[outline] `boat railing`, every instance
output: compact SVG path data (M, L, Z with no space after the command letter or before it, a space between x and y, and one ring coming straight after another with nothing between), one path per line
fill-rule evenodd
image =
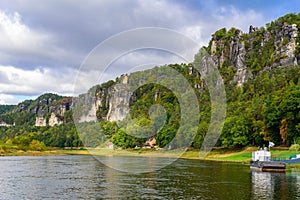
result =
M286 156L272 156L271 159L271 161L278 161L289 160L290 158Z

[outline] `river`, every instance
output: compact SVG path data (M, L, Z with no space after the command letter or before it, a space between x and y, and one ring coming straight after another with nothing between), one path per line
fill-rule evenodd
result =
M205 161L180 159L165 168L151 172L139 174L125 173L107 167L91 156L85 155L72 155L67 156L13 157L0 157L0 199L82 199L214 199L300 199L300 172L296 171L290 171L286 173L251 172L248 166L232 163L221 163ZM147 158L151 164L160 163L164 158ZM127 160L127 157L114 157L109 158L117 162Z

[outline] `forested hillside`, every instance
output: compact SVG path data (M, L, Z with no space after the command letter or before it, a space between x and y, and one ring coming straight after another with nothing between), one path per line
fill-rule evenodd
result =
M232 28L228 31L224 28L219 30L214 33L208 47L203 47L213 59L221 74L225 84L227 99L227 115L222 133L217 145L230 148L243 147L250 145L261 146L268 141L273 141L277 145L288 146L295 142L300 143L300 112L299 81L300 73L299 62L300 58L298 30L300 26L300 15L289 14L273 22L267 24L266 28L262 27L258 28L250 26L249 33L242 33L239 29ZM167 113L167 120L164 126L155 136L159 146L163 147L176 137L180 121L180 114L176 98L170 91L158 85L149 84L140 88L133 93L130 112L136 123L146 127L151 123L148 114L149 107L157 102L164 107ZM198 97L200 111L199 116L200 122L198 127L191 127L184 132L188 138L190 129L197 128L197 134L192 145L195 149L200 147L209 126L211 114L209 92L198 71L193 68L193 64L169 65L185 76L194 89ZM102 113L98 110L101 122L104 127L108 127L105 132L117 146L128 147L141 146L146 141L125 134L126 130L117 128L116 123L108 120L103 120L103 116L107 116L107 113ZM133 76L143 77L150 74L145 72L138 72ZM105 111L109 110L107 103L104 107L102 103L101 108L105 107ZM201 59L201 55L196 55L194 59ZM99 91L108 91L107 89L99 88ZM179 146L183 138L177 140Z
M107 141L111 141L116 145L123 148L131 148L144 145L147 139L155 137L158 147L169 147L170 141L174 140L172 148L184 146L186 138L190 137L194 129L197 133L190 147L200 148L209 126L211 114L210 94L205 82L198 71L193 67L194 63L188 64L174 64L166 66L158 66L153 69L121 76L115 80L95 86L86 93L72 99L51 94L44 95L33 101L25 101L16 106L0 106L0 119L9 124L15 123L15 126L7 127L0 127L0 140L4 143L15 145L28 149L43 145L57 147L87 146L91 147L104 146ZM231 148L240 148L248 146L261 146L271 140L277 145L289 146L293 143L300 143L300 41L299 37L300 21L300 14L288 14L260 28L250 26L249 33L245 33L235 28L228 30L224 28L215 32L207 47L203 47L217 66L225 84L227 104L227 115L221 135L216 146ZM199 124L191 126L180 127L181 120L190 120L181 118L181 109L179 101L171 90L159 84L146 84L131 93L123 89L130 80L139 80L146 76L150 78L159 72L163 72L165 68L171 68L175 70L186 79L196 95L199 107ZM150 117L148 111L154 103L162 106L166 112L163 127L158 129L155 125L155 120L161 116L157 113ZM131 117L137 126L121 126L127 123L126 111L129 111ZM136 137L125 133L133 129L136 135L142 135L146 137ZM198 53L195 57L195 62L202 58ZM176 81L180 82L179 75L171 78ZM126 110L125 106L127 102L130 106L130 110ZM72 121L72 116L76 122L76 129ZM70 109L73 102L73 116ZM183 94L188 98L188 94Z

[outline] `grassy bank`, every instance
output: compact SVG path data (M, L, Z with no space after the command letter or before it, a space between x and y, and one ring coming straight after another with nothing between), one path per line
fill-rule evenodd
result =
M158 150L150 149L128 150L123 150L101 149L88 149L90 150L82 149L49 149L40 151L28 150L21 150L14 146L6 146L0 145L0 156L36 156L59 155L86 155L91 154L101 156L108 156L106 155L115 156L134 156L157 157L178 157L186 159L201 159L213 161L228 162L237 162L245 164L248 164L252 156L252 152L257 148L253 147L242 150L233 150L215 149L207 154L205 158L200 158L199 155L200 152L197 150L189 150L184 152L183 154L181 150ZM292 155L297 154L297 152L289 150L285 148L274 148L271 152L272 156L283 157L288 157ZM294 168L300 168L300 164L291 164L287 167Z
M251 147L243 150L233 150L215 149L208 153L205 158L200 158L199 155L200 154L199 150L188 150L184 152L181 150L157 150L151 149L129 150L119 150L101 149L79 150L62 150L67 154L90 154L102 156L108 155L115 156L133 156L166 157L178 157L188 159L199 159L219 161L238 162L249 162L251 159L253 150L254 151L258 149L255 147ZM294 151L290 151L286 148L278 148L271 150L272 156L281 157L285 157L287 158L292 155L296 154L298 153Z
M64 150L58 149L54 149L45 147L41 149L41 148L36 149L34 148L19 146L14 145L0 144L0 156L38 156L57 155L63 155L65 154Z

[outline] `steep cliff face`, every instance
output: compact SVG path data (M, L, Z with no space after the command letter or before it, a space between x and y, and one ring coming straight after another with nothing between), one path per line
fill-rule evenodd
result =
M46 126L47 125L46 121L46 117L45 119L42 115L41 117L36 117L35 124L35 126Z
M236 72L232 82L236 82L240 86L245 82L251 77L252 77L252 73L248 69L245 63L245 59L246 53L245 43L243 40L243 35L242 31L233 28L228 32L226 32L226 29L222 29L217 32L213 36L211 41L210 54L215 63L218 68L223 68L227 69L230 65L234 67Z
M110 91L110 93L108 97L109 107L107 115L106 120L111 121L116 121L123 120L126 116L128 113L130 109L129 108L130 98L132 97L133 93L132 91L128 91L126 88L126 84L128 84L128 75L122 75L120 78L120 83L116 84Z
M66 112L66 111L70 110L72 102L72 98L71 97L67 97L55 99L54 100L50 97L51 98L41 98L38 103L34 108L30 109L31 112L35 113L36 117L35 126L45 126L47 125L52 126L59 125L63 123L63 119Z
M298 64L297 55L295 55L296 46L297 46L298 29L296 24L282 24L284 25L277 24L275 31L275 39L276 55L280 56L279 65L282 66L296 65Z
M228 69L233 68L234 70L234 76L231 80L231 82L241 86L248 80L259 73L264 70L269 70L278 67L297 66L300 61L300 55L297 49L299 46L299 25L292 23L297 21L297 15L291 15L288 22L284 17L268 24L266 28L263 27L259 28L250 26L249 33L244 33L240 30L233 28L228 31L224 28L217 31L213 36L207 49L215 63L221 71L226 71L228 74Z
M75 116L75 120L79 122L89 122L99 120L118 121L124 119L129 110L128 106L133 93L126 89L126 84L128 84L128 75L123 75L115 81L117 82L112 81L103 84L92 88L89 92L78 97L74 102Z
M51 126L59 125L63 123L63 121L59 118L57 117L55 113L52 112L50 117L49 120L48 125ZM62 114L61 116L63 116Z

